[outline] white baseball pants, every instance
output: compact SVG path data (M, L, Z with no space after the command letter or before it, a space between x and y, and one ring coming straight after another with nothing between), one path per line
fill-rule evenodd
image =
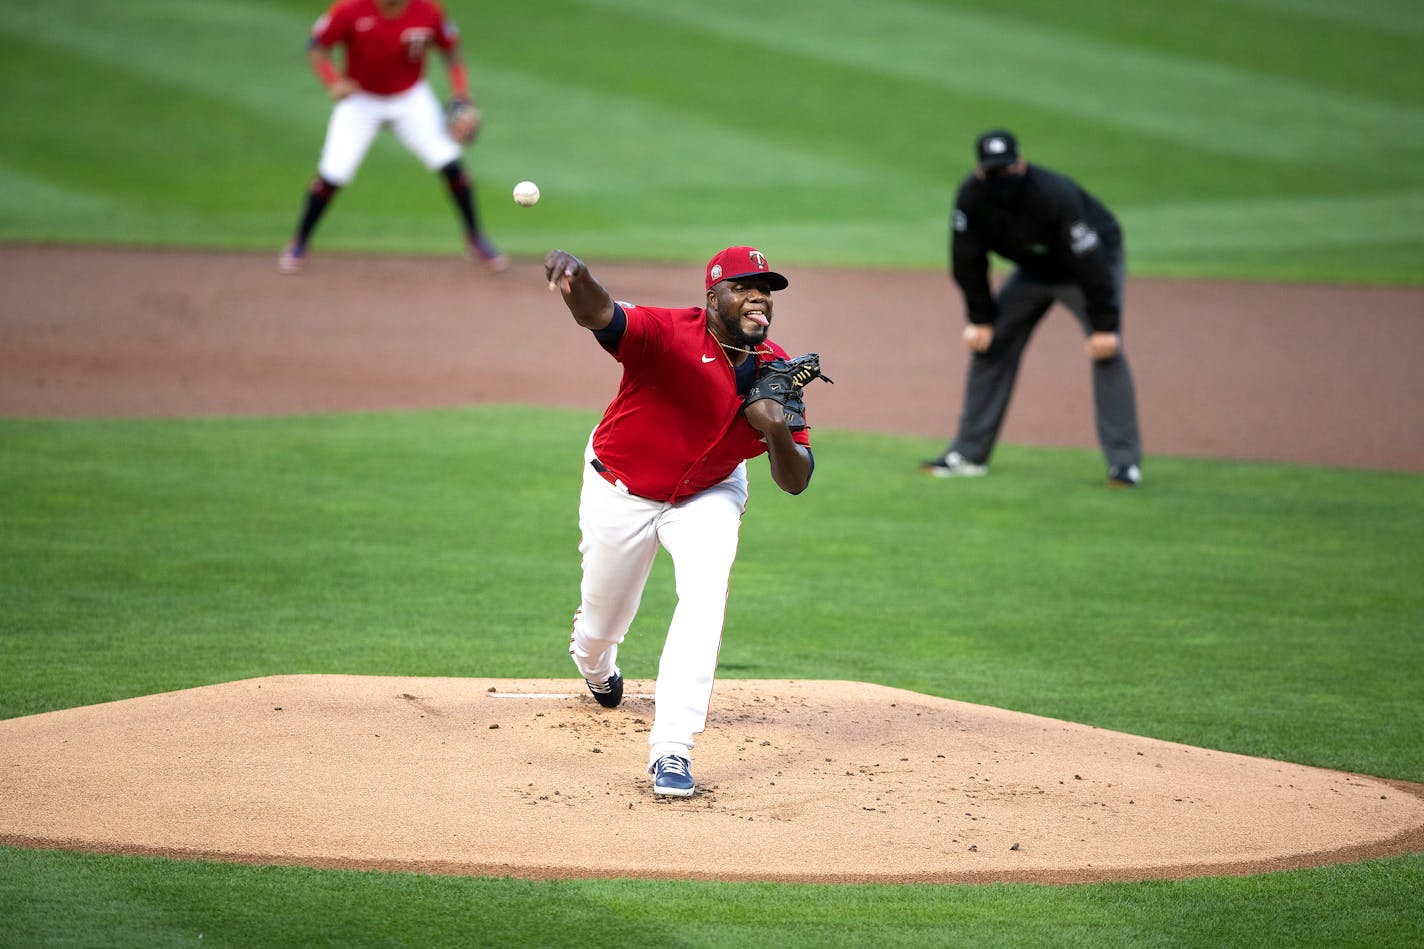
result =
M730 574L736 556L741 520L749 493L744 462L725 479L694 496L671 504L640 498L607 481L586 462L593 458L591 446L586 453L579 511L582 563L581 604L574 618L570 652L582 677L599 684L617 671L617 651L637 612L659 545L669 552L674 568L677 603L664 643L656 679L654 723L649 736L650 764L669 752L689 759L695 736L705 730L724 621Z
M333 185L344 186L353 180L381 127L389 125L399 141L431 171L440 170L461 155L460 147L448 134L442 109L429 83L423 80L405 92L390 96L381 96L359 91L339 101L332 110L318 167L318 174Z

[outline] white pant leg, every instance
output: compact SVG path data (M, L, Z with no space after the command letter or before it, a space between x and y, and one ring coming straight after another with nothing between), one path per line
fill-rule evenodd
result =
M353 180L383 122L383 110L384 98L361 92L356 92L338 102L331 113L318 167L318 174L333 185L345 186Z
M730 574L736 557L741 521L748 495L746 469L743 463L724 481L670 508L661 518L657 535L673 559L678 600L661 656L655 692L655 720L649 736L650 765L663 755L671 752L688 758L696 736L705 729L725 618Z
M431 171L437 171L460 157L461 148L449 135L442 108L428 82L422 80L409 90L391 98L391 121L394 132L399 141Z
M633 496L611 484L585 463L579 509L580 541L579 548L582 558L581 602L573 622L570 653L582 677L599 684L617 671L617 650L633 620L658 549L656 526L658 516L670 506Z

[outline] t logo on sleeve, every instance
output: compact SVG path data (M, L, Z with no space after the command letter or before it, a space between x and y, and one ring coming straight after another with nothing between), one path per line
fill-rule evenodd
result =
M1099 235L1092 227L1082 221L1076 221L1071 226L1069 232L1072 253L1077 256L1082 256L1094 250L1099 244Z

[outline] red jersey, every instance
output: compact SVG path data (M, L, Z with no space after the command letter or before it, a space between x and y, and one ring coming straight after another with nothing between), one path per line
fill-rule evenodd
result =
M606 410L593 436L594 455L633 494L660 501L675 501L715 485L727 477L741 462L767 452L763 436L741 415L742 396L737 393L734 369L720 344L707 328L705 309L698 307L673 309L619 303L628 321L614 357L625 367L618 391ZM768 340L755 348L758 364L787 356L784 349ZM810 446L808 430L792 433L797 443Z
M365 91L376 95L391 95L406 91L420 81L426 54L432 44L446 50L452 49L458 38L458 30L438 5L430 0L411 0L397 17L389 19L381 13L374 0L337 0L313 26L312 37L315 43L328 48L341 44L345 45L345 73Z

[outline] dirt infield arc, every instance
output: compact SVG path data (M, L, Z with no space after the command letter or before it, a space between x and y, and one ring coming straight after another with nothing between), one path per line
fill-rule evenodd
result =
M263 863L533 877L613 876L819 882L1094 881L1252 872L1407 852L1424 844L1424 787L1228 754L862 683L734 680L719 683L714 723L697 750L698 795L691 799L655 800L641 771L652 712L651 682L632 682L622 708L601 710L578 681L286 676L248 680L0 722L8 768L0 776L0 842Z
M620 710L602 711L571 682L284 675L1 721L0 843L261 862L491 874L841 881L1085 881L1253 872L1424 850L1424 787L1216 752L858 683L720 681L710 729L697 748L698 795L686 801L654 801L641 767L652 706L643 682ZM318 257L301 278L278 277L272 256L0 246L0 416L168 416L419 408L502 401L600 409L616 382L616 364L595 354L527 259L497 278L456 259ZM1424 471L1424 444L1415 431L1424 405L1424 291L1132 281L1126 321L1148 454L1163 453ZM819 350L837 385L817 391L817 424L922 436L937 443L949 434L964 376L957 300L943 275L786 268L793 285L778 301L776 338L791 351ZM1030 351L1004 438L1028 444L1093 446L1088 376L1071 319L1051 314ZM593 264L618 298L672 304L695 299L701 268Z
M523 260L498 277L458 259L316 256L302 277L280 277L272 255L0 246L0 284L5 288L0 330L0 415L54 417L279 413L440 407L485 402L525 402L594 410L604 407L617 380L617 365L594 350L546 287L539 262ZM1126 293L1125 335L1136 378L1149 481L1153 453L1424 471L1424 444L1416 425L1424 410L1424 289L1283 286L1133 279ZM965 368L959 298L944 274L783 267L792 283L777 299L775 338L793 352L818 351L835 384L816 391L813 424L927 437L930 445L946 441L957 415ZM1006 442L1094 447L1089 375L1076 325L1066 313L1050 313L1030 347L1003 435ZM701 268L592 262L598 275L618 299L672 305L700 301Z

